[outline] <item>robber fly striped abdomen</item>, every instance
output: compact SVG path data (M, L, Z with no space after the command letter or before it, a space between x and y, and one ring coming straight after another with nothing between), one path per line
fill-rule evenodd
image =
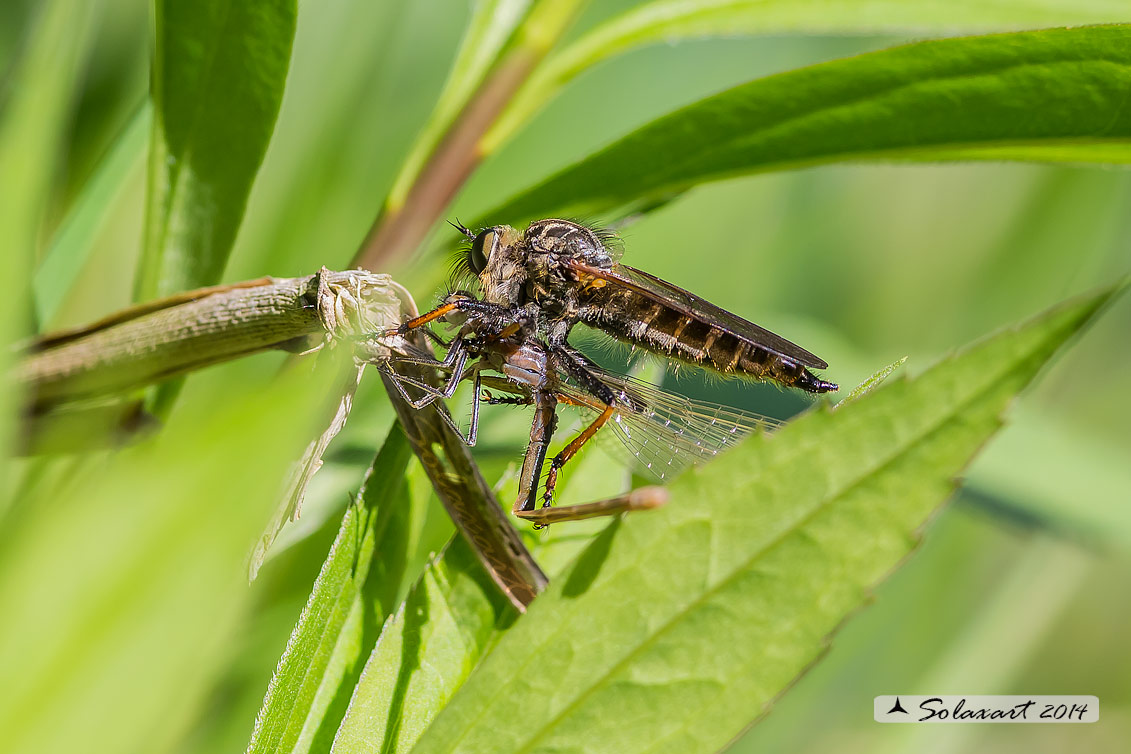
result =
M825 368L827 364L811 354L779 338L757 326L730 315L678 288L626 265L599 272L582 263L572 263L571 268L578 274L580 286L578 317L580 321L625 342L724 374L731 374L769 381L815 393L834 391L837 385L819 379L804 367ZM663 298L662 293L669 292L680 296Z

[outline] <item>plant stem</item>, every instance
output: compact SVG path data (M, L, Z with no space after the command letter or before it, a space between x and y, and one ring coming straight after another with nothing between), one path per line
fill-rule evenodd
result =
M482 138L490 130L515 94L574 18L584 4L581 0L542 0L519 29L512 49L503 55L490 74L468 101L422 169L404 199L395 206L386 204L374 223L351 265L371 269L388 269L390 264L405 257L416 249L485 155Z
M414 409L406 402L392 383L392 378L382 372L382 378L401 425L445 509L488 573L515 607L521 613L548 584L548 579L530 554L474 462L466 444L441 418L438 412L446 409L435 403L423 409ZM418 367L401 366L396 370L419 379L428 376Z
M42 336L29 346L16 370L16 379L31 400L31 420L25 430L25 446L58 450L60 440L80 444L97 431L103 435L144 421L139 404L127 401L109 405L88 400L124 393L158 380L267 349L308 350L336 336L377 333L400 324L404 312L416 313L410 296L386 275L357 270L335 272L324 269L308 277L282 279L266 278L192 291L124 310L86 327ZM522 611L549 582L519 537L479 471L462 439L438 416L439 405L418 410L406 404L395 389L388 390L404 430L444 506L488 572L516 608ZM320 464L327 445L345 422L364 359L345 375L340 400L322 435L308 447L272 521L257 548L250 567L253 575L283 521L296 516L308 481ZM390 368L412 371L417 379L435 378L419 367L399 366L393 361ZM364 358L381 358L380 352L370 344Z
M303 350L330 336L351 332L376 332L399 323L400 303L388 276L361 271L332 272L324 269L313 276L283 279L265 278L223 286L200 289L127 309L86 327L43 336L32 343L15 370L16 380L27 393L33 414L58 404L121 393L200 368L267 349Z

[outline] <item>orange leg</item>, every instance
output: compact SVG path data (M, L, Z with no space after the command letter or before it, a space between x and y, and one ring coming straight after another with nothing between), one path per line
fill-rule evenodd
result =
M608 516L633 511L655 509L665 504L668 499L668 493L664 488L656 486L646 486L617 496L596 502L558 507L546 507L536 510L516 512L516 515L534 524L536 528L541 528L553 523L580 520L597 517Z
M401 335L407 334L409 332L444 316L458 308L458 302L451 302L442 305L427 313L406 321L396 329L395 333Z
M556 485L559 471L596 433L616 412L613 406L607 405L596 419L553 458L547 477L543 497L543 507L550 507L552 503L553 492Z
M531 397L521 396L514 399L491 399L490 402L512 402L536 406L535 416L520 478L520 490L512 511L514 515L533 523L537 529L553 523L613 515L629 511L653 509L667 502L667 492L660 487L648 486L608 499L590 503L551 508L551 501L559 470L578 452L615 413L615 407L595 401L591 402L577 400L564 394L536 393ZM546 483L543 507L536 509L537 483L550 439L556 422L555 409L558 402L600 410L600 415L553 459Z

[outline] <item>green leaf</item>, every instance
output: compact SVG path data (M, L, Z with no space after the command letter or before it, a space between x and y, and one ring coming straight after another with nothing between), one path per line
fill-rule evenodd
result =
M404 471L413 454L398 424L394 426L370 469L367 481L356 502L345 511L339 531L270 684L247 750L251 752L307 752L326 725L332 735L359 676L362 662L377 636L382 621L393 610L404 567L408 539L404 520L409 507Z
M336 367L316 370L296 369L267 384L249 384L227 372L201 376L216 389L187 394L184 409L152 440L109 454L55 462L51 471L25 489L4 522L0 580L0 715L5 747L24 753L78 751L138 752L167 751L181 738L230 658L231 644L253 594L246 581L246 557L275 501L287 467L301 452L333 396L326 397L339 372Z
M7 478L8 450L21 397L9 383L11 343L33 331L29 281L38 249L38 239L77 81L92 38L92 22L101 9L100 1L75 5L65 0L41 3L31 11L35 19L22 56L5 75L5 84L0 96L0 243L0 273L10 286L0 302L0 460L0 476Z
M462 537L457 537L442 556L430 563L396 615L385 626L361 677L333 745L333 753L405 752L411 749L417 739L464 681L495 636L500 620L511 620L517 614L485 572Z
M485 573L463 538L457 538L427 569L400 610L384 627L335 741L334 752L409 751L505 627L517 616ZM578 467L564 479L558 490L576 500L592 500L624 491L616 479L626 474L608 455L597 455L583 450ZM596 519L540 532L534 552L540 565L553 575L576 555L588 540L608 525L608 521ZM498 492L505 501L517 494L517 478Z
M1027 29L1042 27L1120 22L1129 18L1127 5L1121 0L1056 0L1039 3L1023 0L987 3L982 0L954 0L946 3L910 0L821 0L805 2L797 0L658 0L638 5L599 25L543 63L519 91L497 123L479 145L484 153L492 153L567 83L583 71L607 59L643 46L704 37L797 34L914 34L918 36Z
M688 473L670 486L671 503L658 512L624 518L591 543L566 575L557 579L498 643L417 744L419 752L636 751L706 752L718 750L759 716L822 653L830 635L867 600L870 589L914 549L920 529L954 489L954 478L1000 426L1003 409L1068 339L1075 335L1111 296L1111 291L1062 306L969 348L914 379L895 380L836 411L813 411L771 436L758 436L701 470Z
M625 206L659 201L699 183L762 171L791 169L850 160L936 161L947 160L1021 160L1063 162L1131 163L1131 111L1124 106L1131 94L1131 25L1050 30L923 42L821 64L749 82L700 101L658 119L530 189L485 216L495 223L555 215L592 215Z
M46 254L36 270L33 284L37 315L41 323L50 322L70 291L91 254L100 228L114 204L121 195L130 176L140 167L151 125L152 110L147 102L136 111L99 164L93 176L84 184L82 191L54 236Z
M202 0L190 3L162 0L155 5L155 47L152 80L154 119L150 154L146 228L136 296L140 301L218 282L235 239L245 209L247 197L271 136L282 97L295 28L296 0L270 0L254 3L233 3L222 0Z

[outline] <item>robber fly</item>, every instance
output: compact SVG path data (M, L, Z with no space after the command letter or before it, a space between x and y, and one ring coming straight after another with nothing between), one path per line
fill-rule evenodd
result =
M406 360L435 367L449 377L440 388L402 376L396 381L407 398L418 408L453 394L462 380L475 381L471 422L466 441L475 444L479 402L533 405L535 415L520 477L520 490L513 513L540 524L613 512L610 507L572 506L550 510L559 471L600 429L609 425L643 467L661 479L686 465L711 457L767 421L736 409L691 400L601 368L567 343L570 332L578 322L645 350L721 373L768 381L818 394L838 389L808 370L827 368L827 363L791 342L660 279L618 262L619 247L612 235L566 220L550 219L533 222L523 233L505 224L477 232L455 225L469 240L456 263L477 279L480 293L453 291L436 309L406 322L395 332L402 336L438 320L458 328L449 342L423 329L448 349L443 361L424 357ZM538 509L538 486L560 405L579 407L596 417L551 460ZM504 399L482 392L485 386L510 395ZM421 395L410 397L404 387L413 386Z

